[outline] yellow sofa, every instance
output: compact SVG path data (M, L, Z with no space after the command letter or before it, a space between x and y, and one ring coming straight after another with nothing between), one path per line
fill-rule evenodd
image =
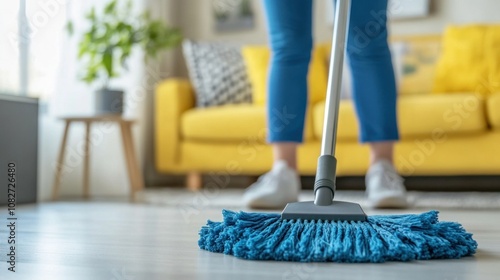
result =
M392 41L405 44L404 75L399 81L398 118L401 140L395 147L395 166L404 175L500 175L500 56L495 46L500 40L498 26L450 26L442 36L427 36L396 38ZM156 88L155 137L156 169L161 172L175 174L190 174L190 186L196 188L200 186L199 174L211 174L219 184L224 184L228 175L258 175L269 170L272 164L271 148L265 142L265 80L269 57L269 49L262 47L247 46L243 52L254 91L254 104L236 105L208 108L196 108L193 89L188 79L172 78L161 82ZM310 68L315 75L310 77L310 96L303 142L298 151L298 169L302 175L314 175L320 149L324 108L324 92L326 88L326 62L328 58L328 46L316 46ZM352 100L343 100L340 106L337 149L338 175L364 175L368 166L368 147L358 143L358 129ZM464 34L473 39L463 41Z

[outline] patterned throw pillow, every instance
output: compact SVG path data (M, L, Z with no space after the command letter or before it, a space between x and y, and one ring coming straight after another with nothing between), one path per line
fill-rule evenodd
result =
M218 43L201 43L185 40L183 44L183 52L187 65L190 78L195 90L197 107L207 107L228 104L251 103L251 85L247 76L245 65L239 48Z

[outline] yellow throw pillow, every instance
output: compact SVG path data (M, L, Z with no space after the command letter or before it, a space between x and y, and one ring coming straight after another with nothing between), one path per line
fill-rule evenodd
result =
M468 25L464 26L448 26L443 36L442 54L437 64L436 74L434 83L433 92L438 93L469 92L474 92L486 95L489 92L481 85L487 82L487 62L485 58L485 39L487 28L485 25Z
M254 104L263 106L266 104L267 88L268 69L271 57L271 50L266 46L247 46L242 48L242 52L251 84L253 89L252 95ZM315 48L312 53L308 76L309 103L314 104L325 99L325 97L327 86L327 68L322 52Z

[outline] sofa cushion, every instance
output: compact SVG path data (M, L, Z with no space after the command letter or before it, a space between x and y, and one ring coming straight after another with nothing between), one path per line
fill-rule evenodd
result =
M443 36L442 50L442 54L437 63L436 74L434 83L433 92L444 93L477 92L483 94L488 94L488 89L481 85L487 83L488 60L485 56L485 42L488 26L484 25L468 25L464 26L448 26Z
M268 68L270 63L271 53L270 49L266 46L247 46L242 48L242 52L246 66L247 71L253 90L252 99L254 104L263 106L262 105L266 105ZM315 48L312 53L308 77L309 104L314 104L325 99L327 83L327 66L326 66L323 54L318 48Z
M230 105L208 108L198 108L192 109L183 114L181 122L182 130L182 137L186 140L217 141L253 141L264 142L266 135L265 107L242 104L240 105ZM308 140L313 138L311 110L308 110L308 116L306 117L305 126L304 139Z
M489 123L492 127L496 129L500 129L500 93L499 93L492 95L488 98L487 103L487 107L488 119Z
M452 95L435 95L403 96L398 99L398 122L401 138L410 138L424 135L428 136L432 133L439 131L439 133L454 134L477 132L486 131L487 127L485 107L485 103L483 99L474 94L456 94ZM348 140L352 141L358 139L358 128L353 103L349 100L345 100L341 102L339 113L339 122L337 136L339 141ZM321 139L324 110L324 101L315 106L313 118L314 122L314 136ZM500 124L500 113L497 120Z

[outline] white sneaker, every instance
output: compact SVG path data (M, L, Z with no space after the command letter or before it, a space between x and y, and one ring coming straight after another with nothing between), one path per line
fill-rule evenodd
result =
M386 160L380 160L371 166L368 171L365 178L366 182L366 190L370 206L376 208L406 208L408 205L406 197L406 189L403 183L404 179L399 175L391 163Z
M275 209L284 208L288 202L296 202L301 188L300 179L296 171L289 167L285 161L277 161L274 165L271 171L259 177L257 181L248 188L244 193L243 200L247 207L256 208Z

